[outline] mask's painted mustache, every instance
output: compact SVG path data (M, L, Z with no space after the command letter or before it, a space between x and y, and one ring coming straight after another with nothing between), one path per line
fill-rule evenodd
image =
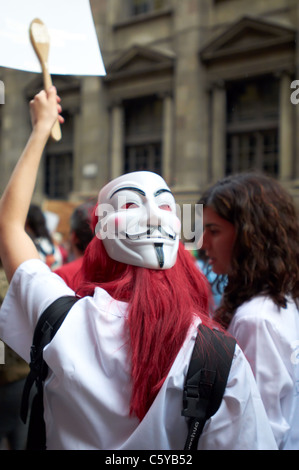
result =
M175 234L173 235L167 232L164 228L159 225L160 226L151 226L146 229L148 230L139 233L131 234L126 233L126 238L130 239L131 240L138 240L142 238L144 238L148 239L152 237L153 233L157 230L159 231L161 235L158 235L158 238L164 238L164 237L168 238L172 240L176 240L176 236Z

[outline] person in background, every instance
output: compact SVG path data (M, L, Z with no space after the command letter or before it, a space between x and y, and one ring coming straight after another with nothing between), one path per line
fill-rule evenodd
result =
M217 275L213 271L211 266L209 263L209 259L206 255L204 250L198 249L196 256L196 264L201 270L207 278L209 282L211 288L211 292L213 297L213 303L211 307L213 311L218 308L221 302L222 297L224 288L226 284L226 276L223 276L219 279Z
M39 253L41 259L49 266L51 270L54 270L63 264L63 257L61 251L59 247L54 241L51 236L47 227L45 215L44 214L39 206L35 204L31 204L29 208L26 221L25 228L28 234L32 239Z
M202 196L199 203L203 204L203 247L215 274L228 276L221 304L215 314L215 318L235 337L251 365L279 449L299 449L299 363L296 353L296 347L298 352L299 328L298 300L299 296L299 227L298 218L292 198L277 181L263 174L252 172L230 176L221 180L207 190Z
M70 223L70 240L69 261L54 271L66 282L67 285L76 290L76 285L80 284L79 272L81 268L85 250L92 239L94 235L91 225L92 213L95 207L95 201L89 201L75 208L71 216Z
M28 426L21 421L20 412L22 393L27 375L29 372L29 367L27 363L9 347L5 344L5 363L0 365L0 449L4 450L24 450L26 446ZM8 289L8 281L0 261L0 306L2 304Z
M150 172L135 172L117 177L101 189L93 224L96 234L85 251L82 266L82 282L77 290L78 300L72 308L53 340L44 350L43 356L50 369L44 387L45 417L48 449L101 450L183 449L188 432L188 422L181 413L185 378L200 322L213 329L216 325L209 315L209 295L207 282L180 241L180 222L176 214L175 200L165 181L157 174ZM33 127L32 133L0 201L0 254L10 286L0 312L0 336L12 347L28 358L34 329L39 316L52 302L64 295L74 295L74 291L41 261L34 244L24 229L25 219L35 186L38 169L51 129L61 110L55 88L51 87L47 92L41 91L30 103ZM206 423L198 443L198 449L277 449L276 444L249 365L240 348L236 345L226 388L218 412Z

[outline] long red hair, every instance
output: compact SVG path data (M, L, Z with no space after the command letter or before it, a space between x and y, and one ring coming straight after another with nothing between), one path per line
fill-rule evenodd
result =
M193 258L185 249L181 243L179 247L177 261L173 268L166 270L153 270L124 264L114 261L108 256L101 240L95 236L86 250L80 275L82 281L76 293L81 296L92 295L96 286L102 287L115 299L128 302L128 311L127 322L130 340L130 354L132 382L131 413L136 415L141 420L151 405L163 383L182 345L195 315L199 317L204 324L213 325L209 313L210 290L206 279L195 265Z

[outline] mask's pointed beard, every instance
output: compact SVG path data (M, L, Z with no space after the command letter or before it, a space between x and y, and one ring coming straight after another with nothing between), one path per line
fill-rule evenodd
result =
M158 261L160 269L161 268L164 266L164 258L163 243L154 243L154 245Z

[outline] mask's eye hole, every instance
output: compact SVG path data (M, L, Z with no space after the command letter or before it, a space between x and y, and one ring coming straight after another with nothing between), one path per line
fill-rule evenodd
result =
M163 210L170 211L171 211L171 208L169 204L163 204L159 205L159 208Z
M128 202L122 206L121 209L126 209L124 210L138 208L138 205L135 203L132 202Z

